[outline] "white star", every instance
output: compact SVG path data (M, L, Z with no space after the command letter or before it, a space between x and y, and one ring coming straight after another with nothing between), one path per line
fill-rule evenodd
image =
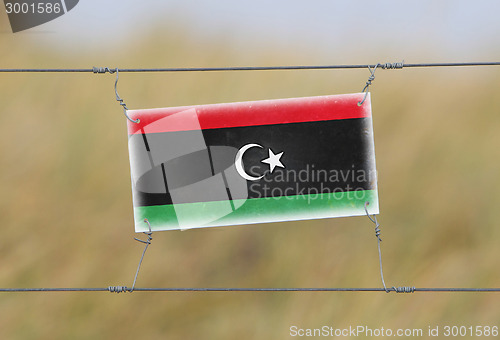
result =
M274 170L276 166L277 167L285 168L285 166L281 163L280 159L284 152L283 152L276 154L275 155L271 149L269 149L269 157L261 161L262 163L266 163L269 164L271 174Z

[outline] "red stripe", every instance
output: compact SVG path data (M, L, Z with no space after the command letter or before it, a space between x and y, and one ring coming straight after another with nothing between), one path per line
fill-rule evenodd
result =
M207 129L247 126L279 124L359 118L371 116L370 94L362 106L358 106L358 102L363 99L364 93L358 94L350 94L312 97L285 99L218 104L139 110L129 110L128 115L133 119L140 119L139 123L128 122L128 130L129 134L141 133L142 128L149 133L192 130L200 128ZM189 109L194 109L198 118L198 122L193 125L193 119L187 119L183 120L181 115L174 117L179 119L167 119L168 124L151 124L158 120Z

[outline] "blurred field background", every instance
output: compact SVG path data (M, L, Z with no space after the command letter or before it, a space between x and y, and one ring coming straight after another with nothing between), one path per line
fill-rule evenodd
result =
M0 74L0 227L0 287L106 287L110 285L130 285L144 245L133 240L132 206L125 117L113 96L114 75L74 74ZM470 68L378 70L371 90L380 198L384 270L387 286L446 287L500 287L500 230L498 222L500 160L499 156L500 98L498 91L499 68ZM114 294L104 293L0 293L0 339L287 339L290 326L310 328L328 325L340 328L361 325L376 328L424 328L439 325L500 325L499 294L447 293L419 293L403 295L379 293L153 293ZM137 287L380 287L377 247L372 223L365 217L155 233L140 272ZM157 24L141 42L121 45L108 53L58 51L36 43L37 35L26 35L14 41L10 34L0 34L0 67L117 67L264 65L334 63L325 56L294 48L262 51L250 60L223 38L202 43L192 37L193 31L180 24ZM367 70L345 71L249 72L150 74L120 74L119 93L131 109L360 92L369 74ZM345 60L336 56L338 63L399 61L374 58L381 53ZM499 60L494 50L484 60ZM0 16L1 28L8 29L5 17ZM176 33L168 36L161 35L162 30Z

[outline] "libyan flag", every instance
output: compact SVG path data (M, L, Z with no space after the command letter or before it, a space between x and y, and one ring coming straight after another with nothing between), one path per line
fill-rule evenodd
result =
M378 214L378 196L370 97L360 106L364 93L354 94L179 107L128 111L128 115L139 123L128 122L129 146L135 225L136 233L149 230L143 219L148 219L153 231L312 219L363 215L366 201L370 213Z

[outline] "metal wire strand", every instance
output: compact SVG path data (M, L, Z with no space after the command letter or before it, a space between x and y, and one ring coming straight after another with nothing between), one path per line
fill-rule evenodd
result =
M386 287L385 281L384 279L382 262L381 247L380 243L382 242L380 235L381 234L380 225L378 222L375 214L371 215L374 217L371 217L366 207L370 204L367 200L364 205L365 212L371 222L375 224L375 235L377 238L378 251L379 259L380 274L383 287L386 293L393 291L397 293L411 293L415 292L416 288L414 287L396 287L392 286L390 289Z
M108 73L112 74L116 73L116 78L114 86L116 99L123 108L124 112L124 114L128 120L134 123L139 123L141 119L134 120L129 117L127 113L128 108L127 107L123 100L119 95L117 90L117 86L119 78L119 69L117 68L101 67L96 67L94 66L91 71L95 74L103 74Z
M354 64L332 65L309 65L287 66L247 66L225 67L191 67L169 68L120 68L119 72L203 72L226 71L257 71L280 70L314 70L337 69L365 69L368 67L373 68L377 65L384 69L395 69L402 68L403 63L377 63L375 64ZM0 69L0 72L19 73L103 73L110 72L108 68L102 67L84 68L83 69L73 68L6 68ZM500 61L494 62L453 62L431 63L416 63L408 64L404 63L404 68L444 67L465 67L488 66L500 66ZM386 66L391 64L391 67Z
M148 224L148 227L149 231L143 233L148 236L146 241L136 238L134 238L135 240L145 244L145 248L144 249L139 263L137 268L132 287L129 291L132 292L134 291L137 279L144 257L149 245L151 244L152 238L152 234L151 225L148 219L144 219L144 222Z
M368 212L367 207L370 203L368 202L369 201L365 202L364 207L366 214L372 223L373 222L375 225L375 235L377 238L378 249L379 259L379 264L381 280L385 291L389 294L390 291L386 286L383 273L383 271L381 249L380 243L382 242L380 235L381 234L380 225L377 220L375 215L373 215L373 219Z
M117 85L119 78L119 70L117 67L114 72L116 72L116 78L114 87L115 91L116 99L123 108L125 117L130 121L134 123L139 123L140 121L140 119L139 118L135 120L132 119L128 116L127 111L128 109L124 101L119 95L117 89ZM111 73L113 73L108 68L104 68L106 69Z
M371 73L362 91L363 92L365 93L363 100L360 102L358 102L358 106L362 106L365 101L367 97L368 93L368 89L372 82L375 78L375 72L379 64L378 64L372 69L369 65L368 68Z
M144 249L140 260L136 271L132 286L133 287L129 288L126 286L109 286L106 290L112 293L117 293L128 292L132 293L135 289L135 287L139 272L146 252L148 247L151 243L152 239L152 232L150 223L148 219L144 219L144 222L148 224L149 231L147 232L142 232L147 236L147 240L145 241L137 238L133 238L137 241L145 244L145 248Z
M148 287L146 288L135 288L134 292L386 292L385 288L193 288L185 288L168 287L160 288ZM0 288L0 293L37 292L115 292L117 293L129 291L127 287L121 286L111 286L106 288ZM500 293L500 288L427 288L401 287L398 289L402 290L405 288L412 292L425 293L441 293L445 292L452 293Z

